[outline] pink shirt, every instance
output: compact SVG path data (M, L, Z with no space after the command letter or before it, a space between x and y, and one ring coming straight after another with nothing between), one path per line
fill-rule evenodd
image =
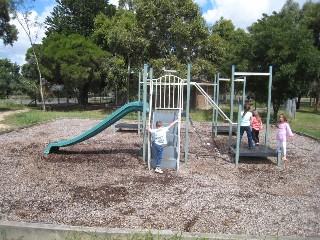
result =
M287 122L282 122L284 123L278 123L277 128L278 126L277 136L277 140L282 141L286 141L288 136L293 136L293 134L289 125Z
M260 125L261 127L262 122L258 120L254 115L252 118L252 128L259 131L260 129Z

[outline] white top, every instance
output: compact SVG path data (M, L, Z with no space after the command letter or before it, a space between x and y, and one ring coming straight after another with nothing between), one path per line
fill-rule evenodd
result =
M251 124L250 119L251 121L252 116L252 112L251 111L245 112L247 113L243 116L244 111L241 111L241 117L242 117L241 119L240 126L250 126Z
M162 145L168 144L167 143L166 134L169 129L168 127L160 127L162 128L151 129L150 131L153 135L154 133L155 144Z

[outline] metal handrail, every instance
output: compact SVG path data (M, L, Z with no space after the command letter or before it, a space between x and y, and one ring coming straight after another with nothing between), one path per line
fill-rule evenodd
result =
M223 119L227 121L231 124L235 125L238 123L233 123L230 119L222 110L212 99L198 83L194 82L190 83L195 86L200 92L203 96L205 96L209 103L217 110L219 114Z

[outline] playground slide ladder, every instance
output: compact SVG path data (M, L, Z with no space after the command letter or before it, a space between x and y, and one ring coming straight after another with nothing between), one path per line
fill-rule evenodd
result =
M198 83L194 82L192 84L198 89L203 96L205 96L208 101L213 107L214 109L218 111L219 115L225 120L229 122L231 124L235 125L238 123L233 123L230 119L223 111L212 99Z
M150 103L149 119L151 128L156 128L155 124L157 121L161 121L165 127L177 119L181 119L183 92L183 80L177 76L171 75L165 75L157 79L150 79L149 83L150 89L150 98L149 105ZM164 168L179 169L180 153L180 122L171 127L167 133L167 144L163 150L163 160L160 167ZM157 152L152 146L152 135L148 134L148 165L149 169L156 167L156 160Z
M167 133L167 145L164 146L163 151L163 159L161 164L161 168L179 169L180 149L180 124L176 124L171 127ZM163 109L165 110L155 110L153 113L153 119L152 128L155 128L155 123L158 121L162 121L163 125L167 126L174 121L179 118L180 112L179 110L169 110ZM151 146L151 152L149 161L149 168L156 168L156 161L157 153L156 149ZM152 136L150 136L150 142L153 142Z

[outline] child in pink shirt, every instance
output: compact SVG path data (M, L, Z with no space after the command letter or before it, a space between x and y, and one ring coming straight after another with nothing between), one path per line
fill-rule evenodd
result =
M251 113L253 113L251 124L252 128L252 138L255 145L258 146L259 144L259 132L262 128L262 121L260 116L259 115L257 110L255 110Z
M278 130L277 133L277 151L280 151L281 147L283 155L282 160L287 160L286 155L286 146L287 138L293 136L293 134L289 125L286 121L287 121L287 119L285 115L281 114L279 118L279 121L277 125Z

